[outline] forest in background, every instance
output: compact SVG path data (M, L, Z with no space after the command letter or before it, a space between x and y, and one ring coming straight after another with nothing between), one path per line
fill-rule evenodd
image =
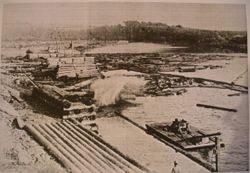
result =
M46 28L42 26L25 27L21 27L16 28L12 27L3 27L3 41L45 41L56 40L60 41L65 40L86 40L109 41L127 40L130 42L146 42L168 44L174 46L188 46L190 51L209 52L247 52L247 31L216 31L187 28L180 25L170 26L166 24L159 23L132 21L124 21L124 23L115 25L94 27L86 29L76 28L66 28L54 27Z

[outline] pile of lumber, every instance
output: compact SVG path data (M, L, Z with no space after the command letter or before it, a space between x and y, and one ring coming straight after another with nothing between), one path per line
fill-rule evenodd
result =
M30 73L38 69L42 68L46 68L47 66L48 65L41 62L34 62L30 61L32 62L21 62L9 63L5 63L1 64L1 68L6 69L7 69L8 72L13 73Z
M49 85L36 85L33 89L32 93L32 97L42 101L44 103L49 107L54 109L52 109L52 110L59 115L64 116L62 115L80 114L85 112L89 112L89 110L93 110L91 106L87 106L86 104L82 103L87 100L89 101L93 99L94 95L94 92L90 90L87 90L79 92L71 92L55 86Z
M60 64L59 67L57 75L58 78L66 77L69 78L89 78L99 76L99 72L98 72L95 64Z
M46 67L40 68L32 72L32 76L33 76L35 80L55 80L57 75L58 70L58 66L50 66Z

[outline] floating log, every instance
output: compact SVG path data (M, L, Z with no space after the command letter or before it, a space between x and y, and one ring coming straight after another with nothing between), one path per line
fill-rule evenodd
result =
M240 93L232 93L234 94L230 94L226 95L231 97L232 96L240 96L242 94Z
M209 79L193 77L188 77L180 75L168 74L161 73L157 73L157 75L162 76L169 78L171 78L176 77L181 79L192 80L192 83L194 83L199 84L200 87L204 87L219 88L228 89L241 92L244 93L248 93L248 88L249 87L240 85L232 83L231 83L220 81ZM196 87L196 86L192 84L193 85L189 86Z
M233 112L237 112L237 110L235 109L226 108L222 107L215 106L203 104L196 104L196 106L200 107L209 108L221 110Z

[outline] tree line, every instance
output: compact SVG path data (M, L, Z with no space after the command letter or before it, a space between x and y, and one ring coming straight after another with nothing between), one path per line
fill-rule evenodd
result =
M63 40L91 40L110 41L127 40L130 42L147 42L168 44L176 46L185 46L189 47L191 51L224 51L243 52L247 52L247 31L218 31L206 30L187 28L180 25L170 26L166 24L162 23L145 22L133 21L124 21L123 24L119 24L115 25L107 26L94 27L89 29L58 29L48 28L48 29L36 27L31 27L22 31L19 28L19 32L15 32L10 34L3 34L3 40Z
M104 26L98 27L88 31L89 39L104 40L127 40L130 42L144 42L163 43L178 46L186 46L190 48L190 50L217 51L221 50L239 52L247 52L247 33L243 31L217 31L194 29L190 28L186 28L180 25L170 26L166 24L160 23L145 22L133 21L125 21L123 25Z

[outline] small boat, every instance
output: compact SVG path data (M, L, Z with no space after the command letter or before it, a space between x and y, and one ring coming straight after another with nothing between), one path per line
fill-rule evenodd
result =
M188 151L191 150L195 150L205 148L209 148L211 149L217 146L214 137L220 135L220 132L214 133L206 133L199 129L190 125L185 120L181 120L175 119L176 120L172 122L168 122L156 123L146 124L147 132L161 140L163 140L173 144L176 146Z

